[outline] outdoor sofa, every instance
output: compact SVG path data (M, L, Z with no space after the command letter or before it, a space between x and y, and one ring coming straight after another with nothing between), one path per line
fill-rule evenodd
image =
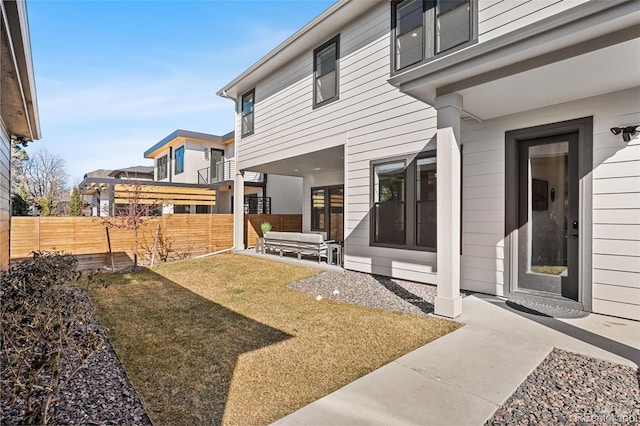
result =
M317 256L320 264L322 257L327 258L327 252L328 246L321 234L302 233L292 232L280 232L270 231L264 234L264 248L265 252L272 252L279 253L281 257L285 252L297 254L299 260L302 255Z

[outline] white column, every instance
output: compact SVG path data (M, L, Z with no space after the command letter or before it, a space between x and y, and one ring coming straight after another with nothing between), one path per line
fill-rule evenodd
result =
M245 250L244 241L244 179L243 172L237 171L235 176L234 193L234 250Z
M439 96L435 99L435 107L437 111L437 274L437 296L435 300L435 314L453 318L459 316L462 312L462 299L460 293L460 204L461 197L460 184L461 161L460 150L460 114L462 107L462 96L456 93L452 93Z

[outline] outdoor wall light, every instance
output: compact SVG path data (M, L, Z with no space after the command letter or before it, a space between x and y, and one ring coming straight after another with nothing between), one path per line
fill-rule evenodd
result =
M609 130L615 135L622 133L623 140L626 142L630 141L632 136L636 133L637 129L640 125L631 125L633 126L619 127L614 127Z

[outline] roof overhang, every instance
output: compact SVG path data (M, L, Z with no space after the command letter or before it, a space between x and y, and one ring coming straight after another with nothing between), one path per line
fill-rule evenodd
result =
M25 1L0 1L0 7L2 12L1 33L1 53L0 62L2 79L0 91L2 94L0 102L0 109L2 120L8 132L12 138L28 141L37 140L41 137L33 66L27 12Z
M432 106L437 96L454 92L463 95L463 113L477 119L484 120L500 116L638 86L640 85L640 1L612 0L608 1L590 1L543 20L491 40L476 44L392 77L389 82L402 91Z
M234 143L234 134L233 132L220 136L196 132L181 130L180 129L175 131L160 141L144 152L144 157L152 159L170 147L180 144L187 140L190 140L198 143L215 145L213 144L223 144L228 145Z
M368 0L364 1L352 0L339 0L313 20L291 36L265 56L217 92L219 96L235 99L255 86L257 82L271 75L281 67L303 54L312 52L314 48L337 34L343 28L377 4L385 0Z

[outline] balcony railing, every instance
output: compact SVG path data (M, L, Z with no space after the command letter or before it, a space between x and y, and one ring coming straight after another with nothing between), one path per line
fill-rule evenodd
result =
M235 180L236 169L234 159L230 159L217 163L214 169L214 173L211 173L210 167L208 167L198 170L198 184L213 184L222 182ZM249 172L249 171L244 174L245 182L250 182L259 183L264 181L264 175L261 173Z

